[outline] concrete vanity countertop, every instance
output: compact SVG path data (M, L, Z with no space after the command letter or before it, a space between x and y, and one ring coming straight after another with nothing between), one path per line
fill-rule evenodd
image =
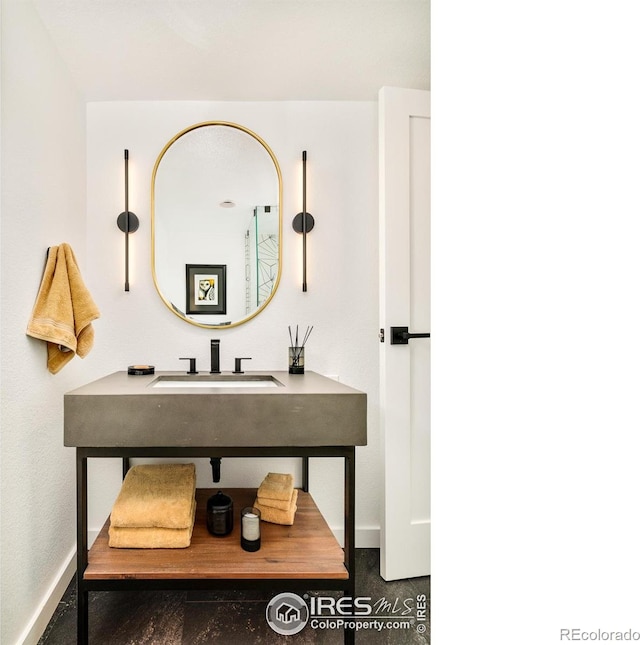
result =
M121 370L64 394L64 445L71 447L193 447L324 446L367 445L367 401L365 393L313 372L307 372L303 375L291 375L286 371L263 372L246 371L244 377L273 377L278 383L277 387L244 388L186 387L153 387L159 378L187 379L185 372L157 372L153 375L133 376ZM233 378L233 374L224 372L223 377Z

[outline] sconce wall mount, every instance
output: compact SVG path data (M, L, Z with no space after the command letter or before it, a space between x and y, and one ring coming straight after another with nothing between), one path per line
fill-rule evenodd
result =
M295 231L303 236L303 270L302 291L307 292L307 266L306 255L307 233L314 229L315 221L313 217L306 209L306 170L307 152L303 150L302 155L303 168L302 177L302 212L300 212L293 218L292 226Z
M128 292L129 290L129 234L138 230L139 226L139 219L133 212L129 211L128 204L128 166L129 152L125 148L124 153L125 187L125 210L118 215L117 220L117 226L125 235L125 285L124 290Z
M294 218L292 224L294 231L298 233L304 233L304 227L305 221L302 219L306 216L306 233L310 232L314 227L315 221L311 213L307 213L299 212Z

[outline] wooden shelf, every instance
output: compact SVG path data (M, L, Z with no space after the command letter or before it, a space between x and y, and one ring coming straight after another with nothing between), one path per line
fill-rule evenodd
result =
M197 507L195 523L190 547L183 549L121 549L108 547L108 519L89 552L87 568L84 575L84 580L131 579L326 579L346 580L349 576L344 564L344 553L309 493L299 491L295 520L291 527L261 522L261 550L252 553L244 551L240 545L240 510L253 504L256 493L254 489L223 489L234 501L234 530L226 537L211 536L206 527L206 500L219 489L198 489L196 493Z

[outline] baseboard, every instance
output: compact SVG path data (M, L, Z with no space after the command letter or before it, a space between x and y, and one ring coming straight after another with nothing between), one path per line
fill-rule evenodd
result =
M75 546L65 560L29 623L17 641L15 645L37 645L57 607L63 595L76 572L76 551ZM99 533L98 529L90 530L88 532L88 545L91 546Z
M88 529L87 534L87 540L88 548L90 549L98 535L100 531L100 529Z
M76 549L74 547L67 557L54 578L53 582L45 594L44 597L27 626L17 641L17 645L36 645L44 632L60 601L75 573L76 569Z
M367 527L365 528L356 528L355 533L355 548L380 548L380 527ZM336 539L343 548L344 546L344 527L330 527Z

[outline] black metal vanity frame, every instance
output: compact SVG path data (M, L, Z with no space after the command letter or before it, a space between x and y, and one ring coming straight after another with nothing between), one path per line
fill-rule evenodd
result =
M222 590L261 589L277 591L302 591L315 590L342 591L349 597L355 598L355 446L246 447L76 447L77 537L77 612L78 643L82 645L88 643L88 608L90 591L131 590ZM128 469L128 459L134 457L191 458L210 457L298 457L303 458L302 485L303 491L308 491L309 457L336 457L344 459L344 560L348 575L347 579L191 579L126 579L84 580L84 573L88 564L88 515L87 476L88 458L123 458L123 473ZM344 634L345 643L354 644L355 632L351 629L345 629Z

